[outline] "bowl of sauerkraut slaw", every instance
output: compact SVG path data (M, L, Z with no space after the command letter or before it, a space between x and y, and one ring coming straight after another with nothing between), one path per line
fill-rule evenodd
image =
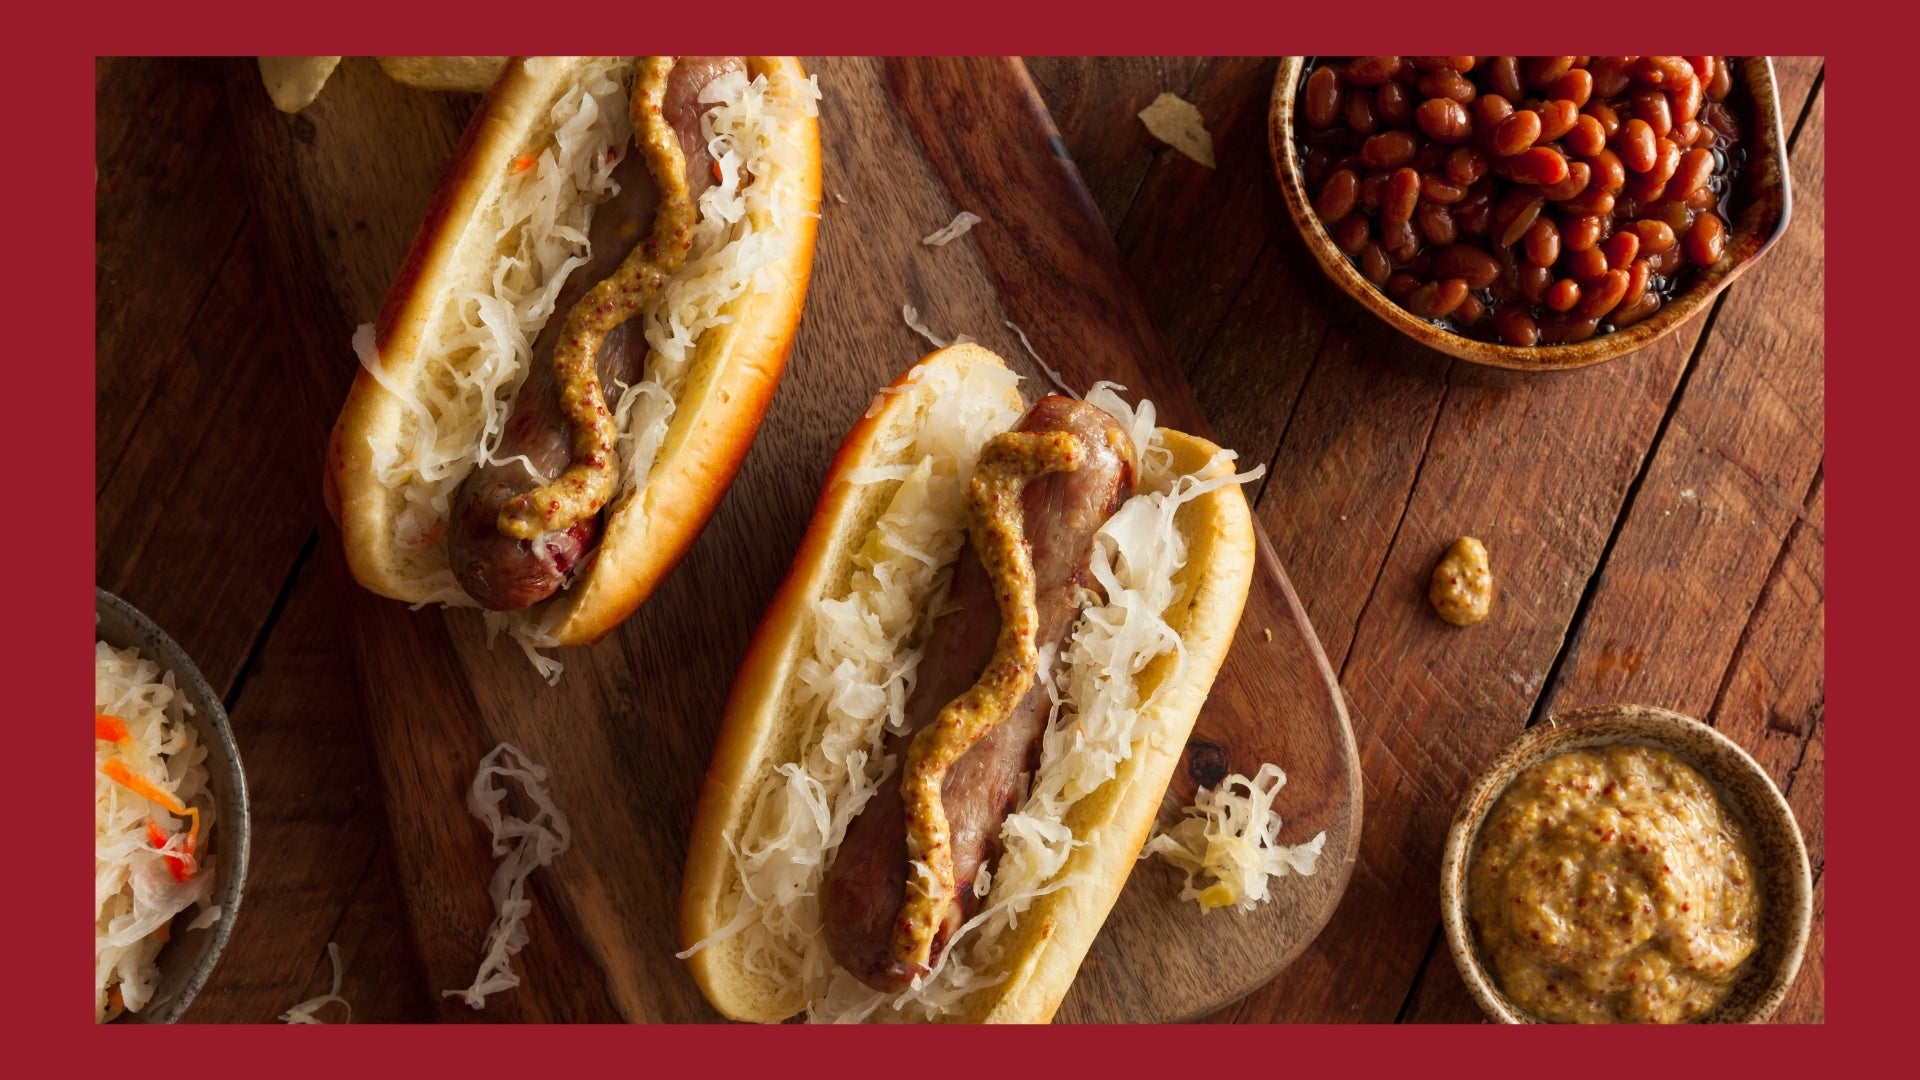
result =
M96 1021L169 1023L179 1018L210 974L229 935L242 894L249 844L247 794L239 757L221 701L178 645L137 609L105 590L96 589Z

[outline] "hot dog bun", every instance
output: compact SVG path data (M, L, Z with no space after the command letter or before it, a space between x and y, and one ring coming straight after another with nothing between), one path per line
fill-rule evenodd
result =
M695 816L681 901L681 938L693 976L716 1008L733 1019L766 1022L783 1020L819 1001L820 980L768 974L749 955L748 934L728 927L743 907L739 852L752 828L766 829L769 784L781 783L781 767L808 757L820 713L802 705L804 668L814 650L820 604L864 587L860 573L872 565L890 503L907 483L855 481L911 465L923 444L913 440L934 399L959 393L976 395L978 407L1016 418L1023 407L1012 380L987 377L1005 369L997 355L970 343L936 351L882 393L849 434L835 458L789 574L769 606L736 678ZM1161 618L1179 638L1180 649L1159 654L1134 676L1137 702L1132 755L1119 762L1112 778L1070 804L1063 823L1080 842L1052 880L1072 876L1078 883L1041 894L991 941L992 960L969 954L983 988L968 992L942 1019L1040 1023L1052 1017L1147 838L1190 729L1230 645L1249 588L1255 558L1251 517L1238 484L1229 482L1179 504L1172 517L1188 553ZM1162 430L1143 494L1157 475L1231 476L1230 458L1206 440ZM939 392L916 393L916 386L938 382Z
M365 355L331 438L325 477L327 505L341 528L352 573L368 589L408 602L462 602L448 569L445 541L422 516L418 490L411 510L391 457L424 429L418 406L476 353L435 345L462 330L461 297L483 288L524 237L512 230L502 237L502 202L514 177L555 140L555 107L617 67L604 58L536 58L511 60L467 129L372 329L376 359ZM820 196L820 154L812 88L796 59L788 57L748 57L748 75L767 78L765 100L779 107L777 129L753 180L769 182L770 199L746 211L753 230L774 237L776 254L760 268L756 286L726 304L727 320L702 332L689 354L664 439L638 493L609 503L604 532L586 570L571 586L525 615L553 644L587 644L604 636L637 607L688 550L739 468L781 376L804 303L810 272ZM469 420L434 415L436 428Z

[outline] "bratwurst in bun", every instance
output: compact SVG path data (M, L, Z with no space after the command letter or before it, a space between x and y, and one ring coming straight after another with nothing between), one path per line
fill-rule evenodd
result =
M482 607L526 647L592 643L635 609L692 544L738 469L780 378L806 294L821 192L815 87L791 57L544 58L511 60L470 124L377 320L355 336L362 366L332 435L327 489L355 578L374 591L410 602Z
M1055 1011L1143 845L1195 718L1229 646L1252 579L1255 536L1233 455L1202 439L1154 427L1151 404L1129 405L1106 383L1080 401L1051 395L1024 409L1014 374L985 348L959 344L932 354L880 394L840 448L789 576L771 604L737 677L696 814L682 901L682 938L693 975L718 1010L738 1020L777 1021L804 1010L815 1019L1046 1021Z

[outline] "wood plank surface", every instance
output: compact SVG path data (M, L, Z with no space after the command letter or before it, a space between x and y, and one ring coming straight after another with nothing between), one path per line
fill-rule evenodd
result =
M1611 583L1620 544L1683 399L1696 351L1784 402L1774 431L1735 424L1723 443L1743 462L1751 440L1789 443L1770 452L1818 464L1824 449L1819 417L1822 312L1797 297L1819 294L1823 160L1795 145L1796 221L1781 249L1726 295L1712 323L1700 319L1657 347L1594 370L1527 377L1483 370L1415 347L1385 328L1324 280L1290 225L1270 175L1264 132L1272 61L1205 60L1180 92L1199 106L1216 140L1217 174L1163 149L1141 179L1093 180L1093 187L1138 190L1115 231L1133 274L1215 426L1251 455L1272 447L1273 472L1258 511L1293 576L1350 701L1367 781L1368 820L1359 869L1332 924L1283 977L1216 1019L1314 1021L1481 1018L1471 1006L1435 1012L1414 997L1421 972L1458 981L1437 931L1438 851L1455 802L1481 764L1547 706L1547 679L1579 645L1596 583ZM1426 572L1447 542L1468 531L1490 543L1500 594L1494 619L1465 635L1437 623L1422 600ZM1729 565L1706 558L1687 564L1669 594L1617 589L1622 607L1644 604L1658 622L1712 621L1711 633L1741 639L1753 601L1673 609L1678 596L1716 596ZM1822 664L1806 573L1771 662L1792 674L1780 705L1792 716L1819 699ZM1087 115L1094 106L1071 101L1089 60L1035 61L1036 77L1056 114ZM1783 57L1777 64L1789 131L1816 90L1819 60ZM1686 641L1660 641L1639 655L1640 668L1670 682L1696 672ZM1811 957L1780 1020L1820 1020L1818 963ZM1716 719L1713 694L1691 707L1661 699L1671 686L1642 681L1626 696ZM1129 169L1101 131L1083 141ZM1763 578L1778 547L1755 543ZM1759 739L1722 720L1731 736L1763 751ZM1799 487L1783 497L1795 509L1806 494L1804 466ZM1822 825L1801 814L1812 851ZM1064 139L1075 154L1083 140L1069 128ZM1804 798L1817 781L1793 777Z
M1047 58L1027 66L1146 311L1221 441L1272 467L1256 506L1349 700L1366 755L1367 842L1343 908L1297 964L1217 1020L1482 1020L1454 975L1432 907L1439 837L1467 776L1499 745L1550 709L1629 697L1698 714L1747 747L1782 786L1805 834L1816 882L1813 940L1778 1022L1824 1019L1824 536L1823 323L1824 99L1818 58L1776 58L1796 181L1794 224L1779 247L1673 346L1589 371L1508 381L1405 344L1326 283L1292 231L1270 173L1264 135L1274 62L1247 58ZM318 530L317 449L352 370L340 342L377 303L475 98L394 88L369 64L349 60L311 111L290 120L267 108L251 61L136 60L98 63L96 579L146 609L192 653L227 700L257 794L253 874L237 935L187 1019L261 1022L327 987L326 940L341 943L355 1022L468 1016L437 993L470 980L487 911L483 894L404 919L395 879L412 871L403 851L433 826L389 818L380 789L403 782L450 793L443 822L479 884L492 864L457 795L481 751L452 721L481 710L462 664L415 669L342 647L367 635L422 634L433 649L467 648L437 617L372 599L344 579L334 533ZM1004 238L984 224L967 243L898 256L892 288L815 295L789 383L775 400L826 446L852 419L793 400L794 377L866 379L836 366L860 349L904 366L924 345L896 322L899 302L914 302L941 333L971 332L1014 360L1021 349L999 317L1033 331L1051 321L967 298L1005 288ZM1503 590L1492 644L1419 632L1419 583L1440 542L1485 520ZM843 229L916 239L962 208L968 185L922 163L904 181L944 195L915 201L873 195L896 179L830 155L821 251ZM565 950L573 914L547 892L536 874L536 944L515 961L529 985L495 999L485 1019L596 1014L593 999L542 1004L591 958ZM643 770L689 741L673 690L598 673L594 691L624 710L622 762ZM740 654L758 606L742 601L688 643L652 624L607 669L663 672L706 649ZM755 531L790 550L819 477L757 450L748 463L795 497L772 511L731 497L712 527ZM427 766L401 773L374 767L354 668L409 686L405 734ZM1152 139L1133 114L1164 90L1196 102L1215 138L1219 169L1207 170ZM897 88L843 119L888 145L917 139ZM376 172L378 200L326 219L303 211L354 168ZM368 130L338 122L344 102L378 98L414 150L393 155ZM886 312L861 340L810 336L824 307ZM778 574L704 551L701 580L744 572L763 600ZM305 378L253 379L288 356ZM1055 366L1077 347L1034 340ZM1556 471L1552 497L1528 476ZM1297 773L1288 796L1313 796Z
M101 59L95 76L105 111L117 118L97 131L96 300L97 347L107 373L96 389L96 582L155 617L194 659L211 685L224 694L232 687L313 525L290 510L298 498L290 482L300 469L299 448L285 431L260 420L279 406L274 392L285 376L260 358L274 354L271 317L250 291L265 271L260 253L245 232L245 182L231 167L234 154L218 79L204 66L181 75L167 64ZM184 461L224 462L244 467L185 469ZM180 247L155 247L160 237L180 237Z
M870 395L926 349L898 317L905 301L944 333L971 332L1045 385L1008 322L1019 322L1074 387L1110 376L1155 399L1168 423L1205 432L1205 423L1137 302L1110 240L1017 62L822 62L826 191L811 305L784 386L738 481L680 570L635 619L602 645L561 655L570 668L557 689L544 687L516 650L490 649L472 613L413 612L357 594L347 600L375 760L387 799L401 888L429 983L447 988L469 979L487 922L485 845L459 800L474 764L496 741L509 740L552 769L554 795L575 821L574 849L535 878L534 941L563 938L557 946L525 953L524 986L489 1006L485 1019L707 1019L713 1015L671 953L685 829L731 672L803 526L825 462ZM1238 646L1198 728L1209 749L1167 796L1167 819L1194 793L1194 774L1247 773L1276 758L1305 781L1280 800L1301 836L1330 832L1323 873L1288 884L1295 902L1252 917L1205 917L1177 901L1177 874L1156 864L1141 874L1060 1015L1083 1020L1177 1019L1198 1015L1262 984L1312 937L1337 901L1358 829L1357 763L1331 674L1270 550ZM297 219L274 227L292 244L291 267L316 266L330 283L331 306L310 282L290 288L288 302L329 311L336 326L301 352L302 368L324 387L354 370L339 344L374 308L372 240L328 250L334 237L391 235L402 204L370 205L363 177L322 163L385 127L388 109L407 110L406 128L445 133L431 98L395 104L390 91L348 77L314 108L313 132L259 136L261 181L282 193L268 200ZM965 205L989 218L964 242L933 249L918 241ZM422 190L429 168L413 162L386 189ZM1002 172L994 185L965 184L982 170L983 154ZM944 123L956 109L980 119L963 132ZM448 1020L475 1014L447 1001L436 1012Z
M231 715L249 774L254 844L243 907L215 979L195 998L186 1021L268 1022L295 1003L327 993L333 976L324 951L329 940L339 945L344 976L342 990L357 1020L424 1020L427 1004L397 905L386 844L382 799L373 784L355 699L351 653L343 648L337 599L343 579L341 561L309 549L265 646L243 675ZM329 1006L322 1019L343 1020L338 1006Z
M419 978L404 936L382 839L384 820L361 735L355 685L339 622L340 559L316 559L319 446L294 423L301 409L278 362L289 345L268 280L271 251L252 214L226 99L237 62L112 59L97 63L98 148L96 365L96 581L140 607L181 643L225 702L254 796L251 872L240 918L215 975L184 1016L187 1021L265 1022L330 985L324 945L336 939L345 953L344 996L358 1005L358 1019L423 1020Z

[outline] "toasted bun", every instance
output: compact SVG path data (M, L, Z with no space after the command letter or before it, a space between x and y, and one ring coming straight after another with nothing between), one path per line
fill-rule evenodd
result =
M448 566L444 542L406 551L394 539L405 497L375 476L375 446L392 446L410 421L404 402L380 383L421 386L443 359L424 348L454 316L448 298L490 278L506 244L494 242L499 207L514 161L552 137L551 110L591 69L587 58L546 58L540 63L510 61L467 129L373 327L382 379L360 370L331 436L325 479L327 505L341 527L352 574L369 589L411 603L433 599L426 577ZM811 269L821 185L817 122L809 116L784 122L762 178L778 177L787 247L761 274L762 287L731 302L732 321L701 333L684 375L664 441L639 496L614 502L587 572L556 597L533 609L562 645L588 644L606 635L639 605L691 546L741 465L780 378L802 311ZM793 57L749 57L749 75L765 75L775 97L795 97L807 76ZM755 227L770 228L771 213L754 214Z
M1251 582L1255 545L1250 513L1238 485L1229 484L1180 506L1174 521L1189 544L1182 601L1163 616L1182 640L1187 660L1175 683L1176 654L1162 654L1135 676L1142 701L1150 702L1139 729L1148 732L1111 780L1073 805L1064 822L1085 843L1069 858L1063 873L1086 875L1086 883L1042 895L998 941L1012 944L1003 982L969 997L961 1021L1044 1022L1052 1017L1143 847L1194 720L1231 643ZM852 484L854 470L901 463L886 450L921 421L906 395L884 391L846 439L833 462L791 570L763 618L735 681L692 828L681 906L681 940L688 949L714 935L726 922L725 900L739 882L728 840L741 834L761 790L779 765L799 759L806 732L795 704L794 672L807 644L815 603L846 592L853 559L886 509L888 484ZM732 1019L765 1022L784 1020L805 1007L802 989L747 970L743 937L733 935L709 944L687 958L692 974L714 1006ZM1163 430L1176 472L1203 471L1219 449L1206 440ZM954 367L1003 363L993 353L969 343L930 354L921 364ZM1020 409L1017 392L1008 387L1013 412Z

